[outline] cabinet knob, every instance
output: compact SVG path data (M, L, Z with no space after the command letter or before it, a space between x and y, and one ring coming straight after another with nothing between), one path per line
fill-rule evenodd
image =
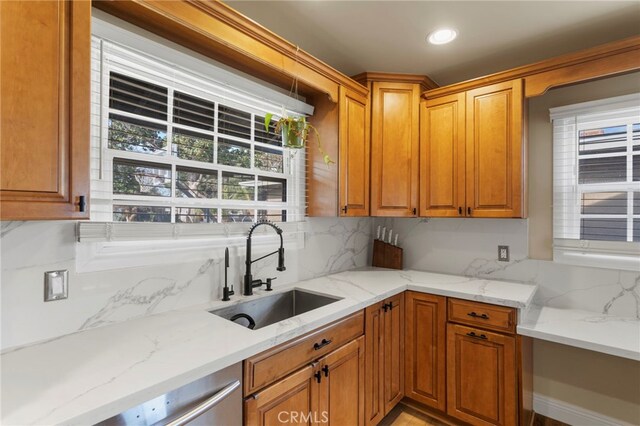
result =
M325 377L328 377L329 375L329 369L328 365L325 365L322 369L322 370L324 373Z
M467 214L470 215L471 215L472 210L471 207L467 207Z
M413 215L417 215L417 208L413 208Z
M79 196L78 199L79 212L85 212L86 210L86 198L83 194L82 196Z
M346 214L348 209L348 208L346 205L341 209L344 214Z
M322 376L320 371L319 371L315 373L314 374L315 379L316 377L317 383L321 383L321 378Z
M458 211L459 215L462 215L462 207L458 207Z

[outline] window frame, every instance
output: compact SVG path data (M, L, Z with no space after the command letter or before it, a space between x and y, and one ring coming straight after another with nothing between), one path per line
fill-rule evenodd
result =
M633 242L633 221L640 219L640 214L634 214L633 207L634 192L640 192L640 181L633 181L633 157L640 154L632 148L639 143L633 140L633 125L640 122L640 93L550 109L553 132L553 168L554 172L553 189L553 262L575 265L640 271L640 242ZM592 154L588 158L626 157L626 181L602 183L579 183L579 159L586 159L579 152L579 131L625 124L627 127L627 137L625 142L618 145L626 147L625 152ZM581 239L581 219L623 218L627 220L627 241L589 240ZM623 192L627 193L626 214L590 214L582 212L582 193ZM571 184L559 184L557 180L568 179L567 174L571 174L572 180ZM568 137L563 135L570 131L572 135L571 145L567 144ZM561 154L568 146L571 151L567 150L568 154ZM562 120L557 125L555 120Z
M94 197L94 205L100 205L101 213L92 215L92 220L113 221L114 205L137 205L170 208L170 221L161 223L176 223L176 208L207 208L215 210L217 223L224 223L223 210L252 210L252 223L259 218L261 210L285 212L287 221L303 220L305 213L305 201L304 150L291 154L284 147L257 141L256 134L257 117L263 117L266 112L282 108L271 104L265 109L264 100L258 100L259 105L255 108L241 106L250 96L242 95L239 102L225 100L226 93L212 94L194 86L194 82L202 77L198 75L190 76L189 80L180 81L175 77L173 83L157 69L149 67L150 59L143 57L132 65L138 53L108 41L97 38L100 44L100 177L101 181L111 183L111 193L101 197ZM109 84L111 71L167 88L167 121L111 108L109 104ZM161 163L171 168L171 193L170 197L160 196L117 194L113 192L113 161L118 158L143 163ZM139 153L109 148L109 130L108 121L112 114L166 127L166 145L162 154ZM214 131L210 131L173 122L173 101L175 91L213 102L215 107ZM208 170L217 176L217 198L185 198L176 196L175 190L177 171L180 167L195 170ZM213 157L211 163L180 158L172 153L174 128L213 137ZM221 104L233 108L239 109L250 114L250 138L246 139L218 132L218 109ZM222 198L223 173L251 174L255 183L253 200L232 200ZM249 146L251 163L249 168L218 164L218 146L221 139ZM286 199L282 202L259 201L259 178L283 180L286 184ZM255 152L260 149L282 152L283 168L282 173L263 170L255 167ZM106 217L106 208L112 211L110 218ZM288 110L287 115L300 115ZM110 47L105 54L105 44ZM103 184L103 192L109 189ZM113 55L118 56L117 60L113 60ZM179 71L184 75L187 71Z

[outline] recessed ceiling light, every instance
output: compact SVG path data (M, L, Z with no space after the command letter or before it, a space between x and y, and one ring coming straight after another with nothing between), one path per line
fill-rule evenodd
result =
M431 44L438 45L444 44L448 43L452 41L457 37L457 32L453 29L447 28L443 28L434 31L429 34L427 39Z

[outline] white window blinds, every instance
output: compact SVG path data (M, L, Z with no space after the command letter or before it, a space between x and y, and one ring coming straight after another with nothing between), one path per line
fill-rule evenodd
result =
M313 107L240 77L204 61L108 23L94 19L94 36L92 44L92 220L108 222L146 222L187 223L251 222L265 219L279 222L302 220L305 212L305 185L304 152L291 153L284 149L279 135L274 134L273 123L267 133L264 127L264 115L268 113L295 115L312 113Z
M563 262L636 270L640 268L640 94L626 96L552 109L551 116L553 123L553 213L554 259Z

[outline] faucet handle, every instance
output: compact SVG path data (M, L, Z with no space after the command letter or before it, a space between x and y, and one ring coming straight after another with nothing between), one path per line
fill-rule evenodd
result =
M266 281L266 287L265 291L272 291L272 281L278 278L276 277L272 277L274 278L267 278Z

